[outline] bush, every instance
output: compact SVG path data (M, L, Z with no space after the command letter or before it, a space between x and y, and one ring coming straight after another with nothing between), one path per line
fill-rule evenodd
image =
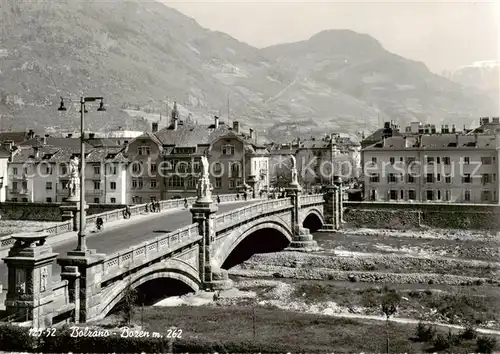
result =
M0 350L7 351L28 351L32 349L35 345L35 341L33 337L29 335L29 329L9 324L0 324Z
M439 335L438 333L433 341L433 349L437 351L441 351L444 350L449 349L450 345L450 344L447 337L443 334L439 333Z
M477 338L476 345L476 351L479 353L483 353L488 354L493 353L496 347L497 342L496 338L490 337L482 336Z
M465 340L472 340L476 338L477 334L473 326L469 325L467 326L466 326L464 330L460 335L461 338Z
M422 322L419 322L416 328L416 337L418 341L423 342L429 342L433 340L436 334L436 330L434 326L430 325L427 325Z

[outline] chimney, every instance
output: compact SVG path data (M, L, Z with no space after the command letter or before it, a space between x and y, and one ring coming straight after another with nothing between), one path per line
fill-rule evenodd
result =
M89 139L95 139L95 133L89 133Z
M446 133L445 126L443 125L441 125L441 134L445 134Z
M28 133L28 139L33 139L35 137L35 133L34 131L30 129Z
M219 127L219 118L218 116L214 116L214 123L215 129L218 129Z
M67 134L67 138L72 138L73 134L72 133L68 133L70 134Z
M179 116L177 106L177 104L178 103L174 102L174 106L172 111L171 114L172 120L173 130L177 130L178 126L178 120Z
M158 124L157 122L153 122L152 125L152 133L157 133L158 131Z
M452 133L455 134L456 132L456 128L454 124L452 126Z
M239 122L237 121L233 121L233 130L238 134L240 133L240 129Z
M249 130L250 136L250 138L253 142L254 138L254 130L250 128Z
M43 137L42 138L42 144L45 145L47 144L47 135Z
M456 142L457 148L459 144L459 134L455 134Z

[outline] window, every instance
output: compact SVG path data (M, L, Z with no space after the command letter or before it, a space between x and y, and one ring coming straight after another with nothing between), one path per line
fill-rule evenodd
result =
M157 181L156 179L152 179L151 181L150 179L150 188L152 189L156 189L157 187Z
M389 196L390 200L396 200L398 199L398 195L397 190L390 190Z
M115 204L116 202L116 198L112 197L114 198L110 198L110 203Z
M235 150L233 145L227 144L222 146L222 154L225 155L234 155L234 152Z
M140 173L142 169L141 170L141 165L138 163L136 162L132 164L132 171L135 173Z
M137 181L138 180L134 179L132 181L132 187L133 189L137 188Z
M152 173L156 173L157 171L157 165L155 164L151 164L150 167L150 172Z
M168 186L171 187L184 187L184 179L176 175L174 175L168 179Z
M397 181L397 176L394 174L390 173L388 177L388 182L391 183L396 183Z
M99 204L99 198L94 198L94 203Z
M143 187L143 180L144 179L140 178L138 180L138 189L142 189Z
M150 147L148 146L142 146L138 147L138 155L150 155L151 151L150 152Z
M216 178L215 181L215 188L220 189L218 188L222 188L222 179L220 178Z
M229 179L229 189L234 189L236 187L236 183L234 179Z
M231 177L240 177L240 166L239 162L232 162L231 165Z
M464 200L467 201L471 201L471 195L469 190L465 190L464 193Z
M464 174L463 181L463 183L472 183L472 179L470 174Z
M436 157L436 164L440 164L441 163L440 158L441 157Z
M427 157L426 160L427 160L427 164L433 164L434 162L434 157Z
M46 167L46 174L51 175L52 173L52 166L48 165Z
M452 183L452 179L451 176L445 176L445 183L449 184Z
M408 199L411 200L415 200L416 198L416 194L415 190L408 190Z
M110 182L110 189L112 190L116 190L116 182Z
M46 190L52 190L52 182L46 182Z
M94 190L100 190L100 181L94 181Z
M377 158L376 157L372 157L371 161L372 161L373 164L376 164L377 162Z
M370 182L374 183L378 183L380 182L380 178L379 174L371 174L370 177Z
M220 172L222 169L221 164L220 162L216 162L214 165L214 172Z
M197 180L195 178L191 177L192 178L188 178L188 187L191 188L196 188Z
M463 157L463 164L468 165L470 164L470 158L468 157Z
M22 181L22 189L25 190L27 189L27 181Z
M61 175L67 175L68 171L68 169L66 165L64 164L63 165L62 164L60 168L61 172Z
M426 200L431 201L434 199L434 194L432 190L427 190L426 193Z
M490 183L491 179L490 180L490 175L488 174L482 174L481 177L481 182L482 184L486 184Z
M426 177L426 183L433 183L434 181L434 175L432 174L427 174Z
M406 161L408 165L409 165L415 162L416 158L415 160L415 157L407 157Z
M22 202L28 202L28 198L24 197L23 199L22 197Z
M12 182L12 188L13 190L17 190L18 188L18 183L16 182Z
M439 172L436 176L437 182L440 182L441 180L441 175Z
M450 159L450 157L443 157L443 164L445 165L449 165L451 164Z
M437 190L437 195L436 199L439 200L441 200L441 191L439 190Z
M28 174L28 168L26 167L27 168L23 168L23 174L26 175Z
M369 198L371 201L375 201L376 199L376 190L370 190Z
M445 194L444 199L446 201L450 201L451 199L451 190L445 190Z
M113 165L110 165L109 170L110 168L110 174L115 175L117 174L117 166L115 164L111 164Z
M497 177L495 173L493 173L492 176L492 182L496 182L496 177Z
M197 161L193 163L193 168L195 172L197 172L201 171L201 169L200 162ZM219 172L220 170L220 163L219 165Z
M481 157L481 164L486 165L491 165L492 163L492 158L490 157Z
M408 174L407 177L407 183L415 183L415 178L412 174Z
M51 197L47 197L46 200L47 203L52 203L52 198Z
M100 175L100 166L95 166L93 167L94 169L94 175Z
M16 198L12 198L11 200L12 202L16 202L19 200Z
M18 170L15 166L13 169L13 175L17 175L18 174Z
M491 201L491 192L489 191L482 191L481 196L481 201L487 202Z
M400 193L400 199L403 200L404 200L404 190L401 190Z
M390 164L393 165L394 165L395 161L395 158L394 157L390 157Z

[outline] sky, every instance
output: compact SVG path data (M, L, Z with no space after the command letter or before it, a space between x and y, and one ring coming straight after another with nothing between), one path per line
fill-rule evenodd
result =
M348 29L368 34L379 40L387 50L410 59L424 62L433 72L440 73L444 70L453 70L476 61L491 60L500 60L500 0L495 2L462 0L450 1L425 0L418 2L404 0L379 2L354 0L342 2L333 0L313 1L271 1L255 0L251 2L239 0L226 1L210 0L197 1L179 0L159 0L193 18L203 27L224 32L241 41L256 47L264 47L275 44L305 40L322 30L333 29Z

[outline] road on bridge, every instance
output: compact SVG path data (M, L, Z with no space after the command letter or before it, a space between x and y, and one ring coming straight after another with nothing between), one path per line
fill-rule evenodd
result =
M188 225L192 223L192 215L189 210L183 209L159 213L157 217L152 216L142 219L138 218L137 222L131 223L132 219L130 221L124 222L123 226L116 226L106 230L106 224L104 230L98 233L91 233L89 229L87 236L87 245L89 249L96 249L98 253L111 254L159 236L158 230L172 231ZM62 241L53 245L53 251L57 253L61 256L76 248L77 244L76 234L72 239ZM217 215L257 202L257 201L221 203ZM7 276L7 265L2 261L0 261L0 282L5 289L8 285ZM55 281L59 280L60 266L54 263L53 268L53 278Z

